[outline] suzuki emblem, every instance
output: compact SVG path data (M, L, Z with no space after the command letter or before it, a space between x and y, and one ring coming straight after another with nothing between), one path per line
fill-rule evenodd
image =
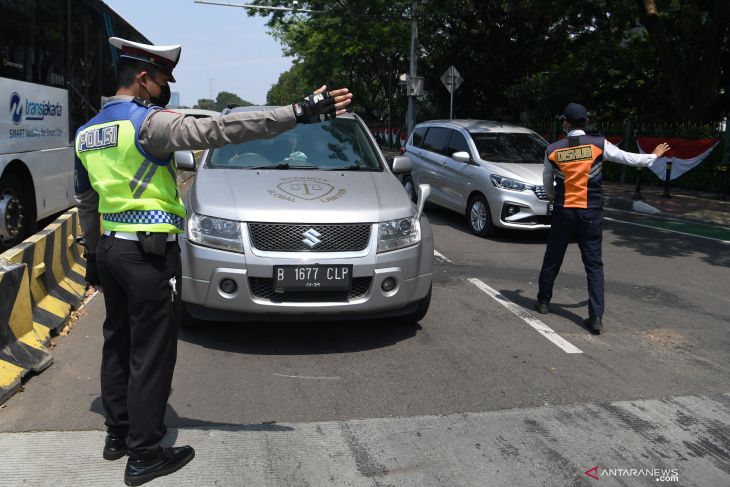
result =
M314 229L310 227L310 229L306 231L302 234L305 238L301 241L310 248L313 248L322 242L318 237L322 235Z

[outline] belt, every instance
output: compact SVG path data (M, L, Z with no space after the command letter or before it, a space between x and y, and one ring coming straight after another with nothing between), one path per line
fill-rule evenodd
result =
M108 236L112 236L115 238L126 240L139 241L138 235L134 232L123 232L115 231L113 236L111 231L105 231L104 235ZM178 235L174 234L168 234L167 241L172 242L176 241Z

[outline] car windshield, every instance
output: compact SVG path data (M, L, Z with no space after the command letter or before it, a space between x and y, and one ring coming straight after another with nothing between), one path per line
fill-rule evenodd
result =
M528 133L470 133L471 136L475 143L481 159L492 162L542 163L544 159L545 151L547 145L545 141L537 135Z
M269 139L260 139L238 144L230 144L213 151L207 163L209 168L266 169L308 169L331 170L362 170L381 171L382 167L373 147L359 123L353 119L336 119L316 124L298 125L292 129Z

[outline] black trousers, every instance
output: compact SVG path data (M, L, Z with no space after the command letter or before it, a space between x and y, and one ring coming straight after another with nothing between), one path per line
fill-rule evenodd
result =
M164 417L176 360L178 324L180 313L180 294L181 268L180 249L176 242L167 242L164 257L144 253L139 242L103 236L97 248L97 260L106 308L106 317L103 327L104 342L101 367L101 390L108 431L126 438L130 457L145 459L156 456L160 450L160 442L164 434ZM176 278L174 299L171 278Z
M550 302L552 297L553 285L562 264L567 247L570 241L577 240L586 272L589 297L589 316L602 318L604 311L604 279L602 255L603 208L590 208L586 209L555 207L547 246L539 278L538 301Z

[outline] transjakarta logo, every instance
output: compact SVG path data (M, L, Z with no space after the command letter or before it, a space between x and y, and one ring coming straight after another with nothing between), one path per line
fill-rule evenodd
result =
M22 98L17 92L11 94L10 105L10 112L14 124L17 125L22 121L24 110L25 112L25 119L37 121L43 120L47 117L62 117L62 107L60 103L53 103L49 101L34 101L26 99L23 107Z
M23 109L21 102L21 97L17 92L13 92L11 96L10 103L10 112L13 123L17 125L21 122Z

